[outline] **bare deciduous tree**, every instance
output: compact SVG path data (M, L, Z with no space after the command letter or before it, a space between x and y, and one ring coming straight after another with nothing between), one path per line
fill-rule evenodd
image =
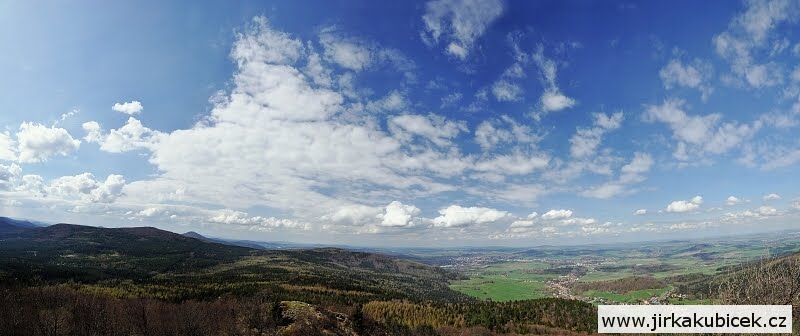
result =
M731 304L757 304L784 305L800 303L800 257L792 257L776 260L762 259L757 265L743 266L734 272L724 281L719 285L719 298L722 303Z

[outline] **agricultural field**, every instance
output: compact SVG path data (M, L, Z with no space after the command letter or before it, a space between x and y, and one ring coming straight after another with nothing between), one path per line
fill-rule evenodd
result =
M557 297L583 300L588 302L633 303L658 298L658 302L677 304L698 304L711 303L704 299L681 295L675 282L685 276L714 276L734 266L767 257L784 255L800 251L799 233L780 233L710 239L706 240L678 241L572 247L544 247L521 249L493 249L471 250L460 253L453 251L426 252L424 256L418 255L422 261L457 270L466 275L467 279L451 281L450 288L470 296L486 300L501 301L520 300L547 297ZM643 277L655 279L663 284L654 288L646 288L627 291L575 290L576 286L588 283L597 283L629 279L633 277ZM414 255L414 251L405 251L410 255Z
M547 287L547 281L557 278L559 274L545 273L548 264L540 262L506 262L488 266L470 273L468 279L451 282L450 288L474 297L499 301L531 299L546 297L550 297Z

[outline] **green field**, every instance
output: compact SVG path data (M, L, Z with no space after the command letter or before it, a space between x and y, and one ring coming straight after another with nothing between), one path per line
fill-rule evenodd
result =
M540 298L550 296L546 289L546 281L555 278L557 274L540 273L549 265L539 262L510 262L506 263L494 264L479 270L471 271L469 280L461 280L452 282L450 288L474 297L499 301L519 300Z
M583 293L584 296L592 298L602 298L613 301L625 303L636 303L650 298L654 296L659 296L665 294L670 288L666 286L665 288L653 289L648 289L633 291L625 293L615 293L611 292L590 290Z
M515 250L511 249L493 251L489 249L482 251L481 258L492 257L496 259L459 268L469 279L450 282L450 288L474 297L499 301L539 298L554 295L554 290L547 285L548 281L567 274L573 274L579 282L595 282L621 279L634 276L655 278L665 282L668 287L620 293L597 291L570 293L587 299L598 298L620 302L637 302L655 295L661 295L675 284L669 277L693 274L716 275L728 267L772 255L790 253L798 250L800 243L796 242L795 236L779 234L728 238L720 238L716 240L659 242L610 246L566 247L546 247ZM704 304L708 301L690 298L682 301L669 299L673 304ZM572 288L574 281L567 280L561 286ZM529 261L502 261L516 259Z

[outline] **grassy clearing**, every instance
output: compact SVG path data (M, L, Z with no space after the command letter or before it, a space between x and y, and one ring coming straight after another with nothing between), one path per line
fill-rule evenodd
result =
M546 291L545 282L533 281L526 282L516 279L486 278L481 277L456 282L450 286L453 289L468 295L482 299L490 299L496 301L501 301L520 300L541 298L549 296Z
M483 299L490 299L496 301L520 300L541 298L550 296L546 289L546 281L559 276L555 274L539 273L546 268L547 264L539 262L507 262L505 263L495 264L472 273L470 279L451 282L450 288L471 296Z

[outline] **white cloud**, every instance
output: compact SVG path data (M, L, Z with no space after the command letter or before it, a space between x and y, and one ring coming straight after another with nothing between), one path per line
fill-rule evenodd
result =
M521 87L516 84L503 79L497 81L492 85L491 89L492 93L497 100L503 102L516 101L520 100L523 92Z
M614 181L595 186L581 192L580 195L586 197L602 199L607 199L620 194L626 191L625 185L615 181Z
M486 120L480 123L475 131L475 140L480 146L483 151L488 151L500 144L514 143L521 144L531 144L539 141L541 137L533 133L529 127L519 123L507 116L503 116L498 120Z
M67 200L72 199L77 199L94 203L112 203L118 199L123 194L122 190L126 183L123 177L119 175L109 175L105 181L97 181L92 173L84 173L79 175L59 177L50 182L46 189L48 195L55 195Z
M95 121L90 121L82 124L82 128L86 133L86 135L83 139L87 142L92 143L98 143L102 141L103 137L102 133L102 129L99 123Z
M595 154L604 134L611 130L619 128L623 119L623 112L617 112L610 116L603 113L598 113L594 114L595 119L593 128L578 128L577 132L571 137L570 142L571 145L570 152L573 157L581 158L591 156Z
M540 111L534 112L533 117L538 121L545 113L554 112L573 107L577 104L576 100L567 96L562 93L557 84L557 62L544 56L544 48L539 44L537 51L531 55L531 58L540 70L541 79L545 89L540 99L539 106Z
M489 223L498 221L508 216L507 212L489 208L477 207L462 207L458 205L452 205L439 211L440 215L433 220L434 226L441 227L461 227L479 224Z
M633 157L629 163L621 167L618 178L580 192L580 195L593 198L606 199L613 197L620 194L630 193L635 190L629 189L630 185L644 181L646 179L644 175L650 170L654 162L650 154L639 152L635 152Z
M692 211L697 209L701 206L703 202L703 198L700 196L694 196L691 200L685 201L686 200L675 201L669 204L666 209L667 212L681 213L686 212Z
M126 114L131 115L139 113L143 110L143 105L138 101L133 101L120 103L116 103L112 106L112 110L122 113Z
M577 102L575 99L568 97L563 94L558 90L548 89L541 95L540 101L542 108L545 112L559 111L565 109L575 106Z
M635 211L634 214L637 215L642 216L640 215L645 215L647 214L647 210L645 209L639 209Z
M11 135L7 132L0 132L0 160L11 161L16 161L16 143L11 137Z
M710 63L697 60L690 64L685 64L679 59L672 59L665 67L660 70L659 74L666 88L669 89L680 86L687 87L699 90L702 94L702 99L706 100L714 90L708 82L712 75L713 69Z
M673 137L679 141L674 156L681 161L690 160L686 150L689 145L700 153L722 154L729 151L754 135L761 127L761 121L756 121L751 125L732 122L720 123L721 114L711 114L704 116L694 116L687 114L684 110L685 101L678 99L666 99L662 105L651 105L647 107L643 117L646 122L661 122L669 125L673 133Z
M354 226L362 226L376 222L381 216L381 210L380 208L357 204L343 206L334 212L323 216L320 218L324 221L339 225Z
M78 150L81 141L73 139L71 135L63 128L49 127L39 124L24 122L20 126L19 130L16 135L18 146L18 160L25 163L38 162L43 162L54 156L66 156Z
M550 161L549 155L542 153L531 153L515 152L507 155L499 155L476 162L472 167L473 170L481 172L502 172L506 175L523 175L542 168L546 167Z
M547 220L551 220L564 219L571 217L573 213L573 211L564 209L552 209L542 215L542 218Z
M770 1L745 1L746 11L732 19L727 30L715 36L713 42L717 53L731 63L732 73L751 87L760 88L774 86L782 82L783 76L780 65L770 60L758 60L759 56L769 57L776 56L775 49L769 42L773 31L782 24L797 21L797 15L800 8L796 1L786 0L774 0Z
M9 164L11 165L4 165L0 164L0 191L5 190L9 190L16 186L20 177L22 171L20 166L14 163Z
M385 207L385 212L382 216L381 226L396 227L406 227L414 225L413 219L420 214L420 209L412 205L406 205L398 201L394 201Z
M763 198L764 201L780 200L781 198L781 196L775 193L769 193L771 194L764 195Z
M445 108L453 106L462 100L463 95L459 92L456 92L449 94L441 98L441 103L440 108Z
M760 215L765 216L774 216L778 214L777 209L773 207L769 206L762 206L757 209L757 210Z
M507 229L505 235L510 238L524 238L533 235L543 235L547 236L564 235L573 235L577 233L587 235L605 233L610 232L609 227L612 223L606 223L600 224L593 218L573 217L573 211L564 209L553 209L540 216L534 212L525 219L518 219L512 222ZM574 230L568 230L560 231L558 227L572 227Z
M726 205L731 206L733 206L738 204L742 201L740 199L734 196L729 196L726 200Z
M365 43L352 38L348 38L340 36L336 33L334 28L326 28L320 36L320 41L324 49L324 54L327 59L345 68L356 71L360 71L370 66L373 62L373 53Z
M123 194L122 190L126 183L122 175L109 175L105 181L98 184L97 188L92 191L91 194L90 200L94 202L105 203L112 203Z
M393 112L402 111L408 107L409 103L404 93L394 90L381 99L376 101L372 101L367 104L366 109L371 112Z
M221 224L236 225L242 225L251 227L251 229L258 229L270 231L270 230L278 228L285 228L308 229L308 225L300 222L288 219L280 219L273 217L251 216L243 212L225 209L226 210L220 210L208 218L208 222Z
M631 162L621 168L621 176L620 178L621 182L626 183L638 182L642 179L641 174L648 172L651 168L654 162L651 156L646 153L636 152Z
M465 124L461 122L455 122L447 120L443 117L432 114L428 116L416 115L404 115L393 117L389 122L389 127L391 131L396 137L407 141L411 139L411 136L419 136L428 140L439 146L446 146L451 144L452 139L456 137L459 133L468 131Z
M422 18L425 28L422 34L423 40L430 46L436 45L442 42L446 44L446 52L462 60L466 59L475 42L496 19L500 17L503 12L503 2L499 0L433 0L426 3L426 11Z
M149 207L138 212L137 215L143 217L153 217L162 215L166 215L170 212L164 208L160 207Z
M144 127L140 121L130 116L125 126L118 129L113 129L106 135L100 135L99 126L89 123L87 133L86 140L91 139L95 141L99 141L101 150L113 153L117 153L141 149L146 149L153 148L164 135L163 133ZM86 123L83 128L86 130Z

